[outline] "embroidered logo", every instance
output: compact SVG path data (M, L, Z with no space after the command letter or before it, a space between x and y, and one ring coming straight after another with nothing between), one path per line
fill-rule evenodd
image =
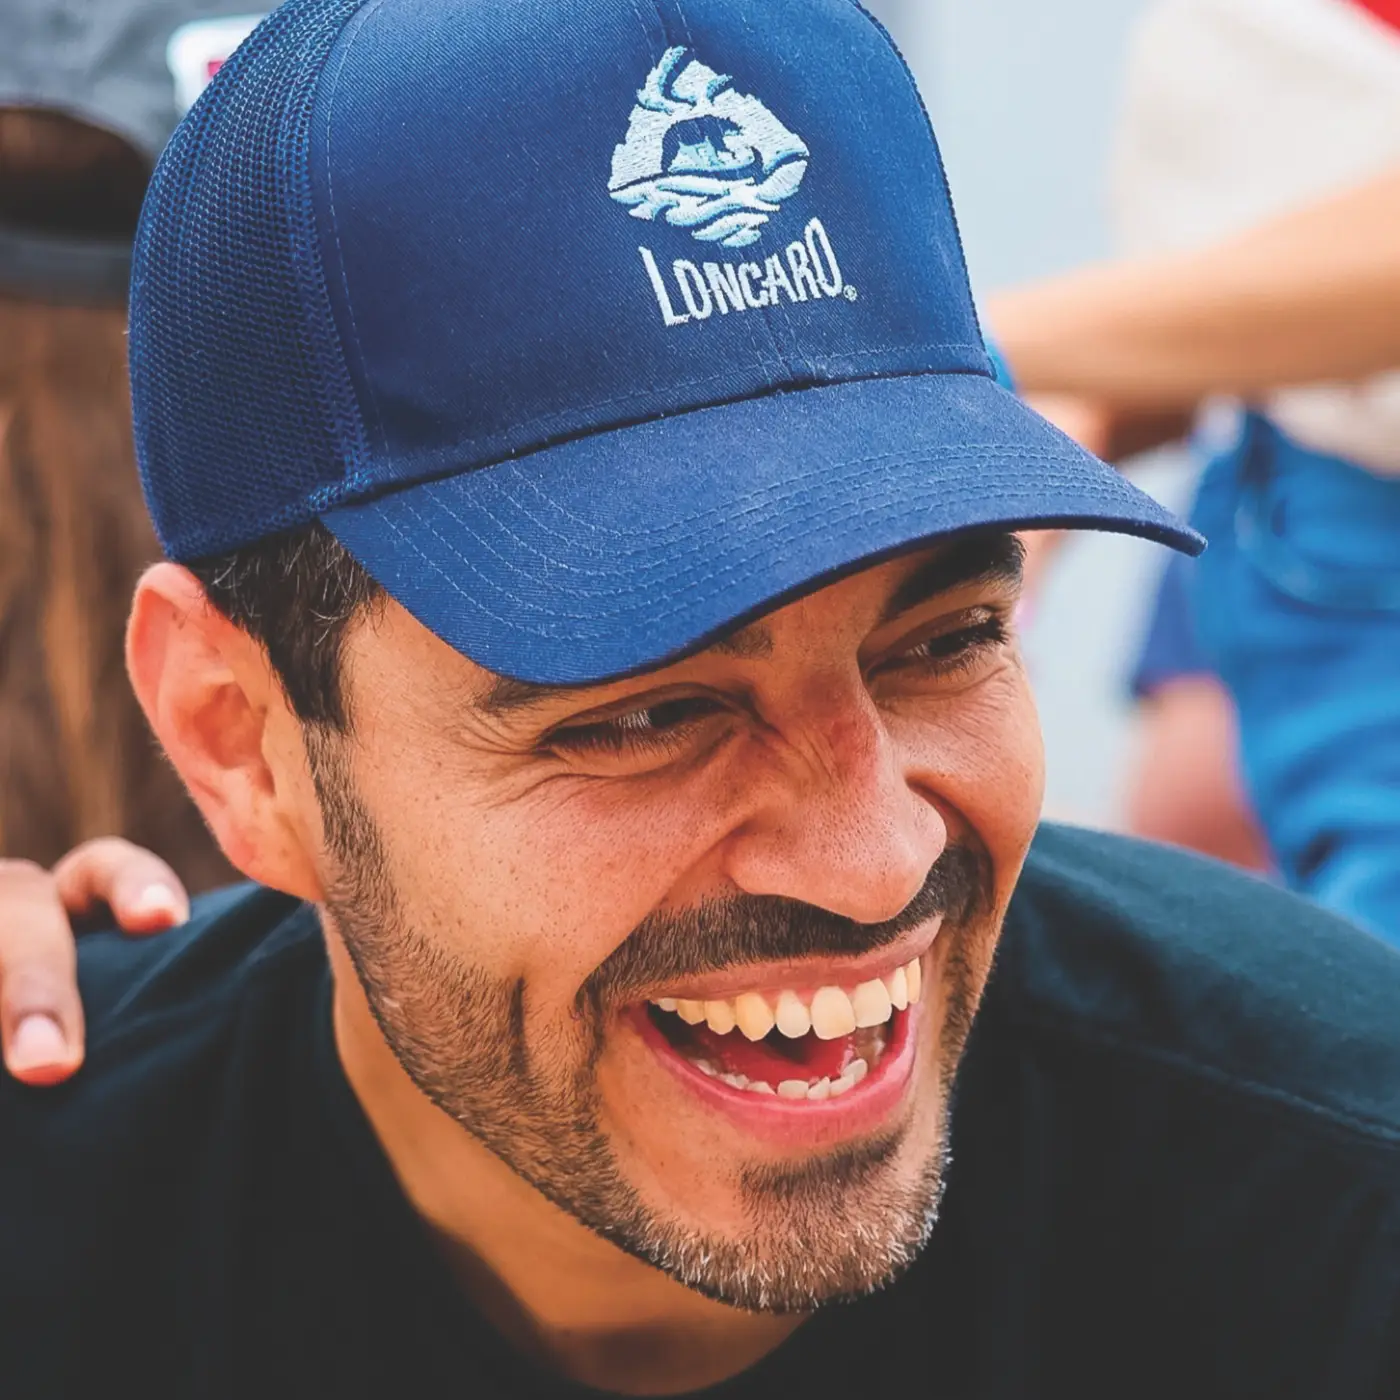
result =
M770 219L801 186L811 156L806 144L755 98L734 90L731 78L707 67L682 46L668 50L639 92L624 142L614 151L609 188L612 198L628 207L633 217L689 230L696 239L736 250L757 242Z

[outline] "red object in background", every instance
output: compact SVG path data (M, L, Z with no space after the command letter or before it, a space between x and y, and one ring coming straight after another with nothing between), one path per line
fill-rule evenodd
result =
M1400 30L1400 0L1351 0L1358 5L1386 24Z
M206 65L206 78L211 81L221 68L225 60L221 58L209 60Z

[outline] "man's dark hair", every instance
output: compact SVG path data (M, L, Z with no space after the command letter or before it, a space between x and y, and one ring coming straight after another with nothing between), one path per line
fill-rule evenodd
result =
M343 732L350 726L342 682L342 658L347 629L361 611L381 603L384 591L321 523L315 523L275 535L234 551L200 560L189 566L217 610L262 645L292 708L302 722Z

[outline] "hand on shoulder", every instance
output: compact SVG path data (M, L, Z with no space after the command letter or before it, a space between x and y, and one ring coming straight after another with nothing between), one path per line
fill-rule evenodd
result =
M107 909L116 925L130 935L147 935L171 928L189 917L187 891L169 866L154 854L119 838L100 838L78 846L49 871L27 860L0 860L0 1046L8 1073L29 1085L42 1086L64 1082L81 1066L84 1055L84 1021L77 983L74 920Z

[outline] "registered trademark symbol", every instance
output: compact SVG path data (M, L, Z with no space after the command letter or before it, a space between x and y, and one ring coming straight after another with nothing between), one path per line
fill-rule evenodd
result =
M856 288L848 285L844 289L844 293L845 299L851 302L858 300L859 294Z

